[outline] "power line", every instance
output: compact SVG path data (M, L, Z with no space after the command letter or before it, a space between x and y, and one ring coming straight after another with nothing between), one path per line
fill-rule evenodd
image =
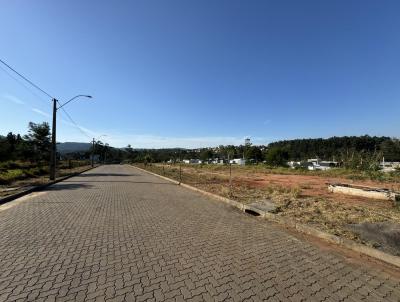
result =
M36 97L42 101L47 103L48 105L48 102L46 101L41 97L33 91L25 84L21 81L19 80L3 67L0 64L0 69L1 69L14 80L28 91L34 95ZM91 138L87 133L82 130L80 126L76 123L64 108L61 108L70 121L80 132L86 136L86 137ZM58 100L56 101L60 104Z
M56 99L57 103L61 106L60 102L54 97L41 88L26 77L17 71L12 67L1 59L0 58L0 63L1 63L28 83L41 92L52 99ZM61 107L62 110L68 118L73 125L84 135L90 139L92 137L77 124L63 107ZM35 93L10 73L2 67L0 65L0 68L21 85L30 92L37 97L43 101L45 101Z
M74 126L84 135L90 139L91 139L91 136L78 125L72 118L64 108L62 107L61 109L65 114ZM61 103L57 100L57 101L59 104Z
M48 104L48 100L46 100L42 97L44 96L40 96L36 93L30 88L20 80L14 76L7 70L2 66L0 64L0 69L4 71L7 75L20 85L37 98L42 101Z
M1 63L11 70L27 82L40 91L49 97L53 99L54 97L52 96L37 85L27 78L13 68L1 59L0 58L0 63Z

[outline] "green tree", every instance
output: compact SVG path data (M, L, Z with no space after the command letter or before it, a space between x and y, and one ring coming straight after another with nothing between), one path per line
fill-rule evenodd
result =
M33 152L33 160L38 161L44 160L48 160L50 152L51 143L50 142L50 130L49 123L45 122L38 124L30 122L28 126L28 134L24 136L27 141L29 146Z
M397 139L391 139L393 140L388 140L381 143L380 147L384 157L386 161L400 161L400 141Z
M210 149L206 149L202 151L200 155L200 159L203 161L208 161L208 160L213 158L213 151Z
M266 156L266 163L272 166L287 166L287 162L289 158L289 155L287 151L281 148L277 147L273 147L268 150Z
M149 163L153 162L152 156L150 154L146 154L144 157L144 164L147 165Z
M263 159L263 154L260 148L257 146L251 145L253 146L248 146L245 151L245 158L248 160L254 160L256 163L262 161Z

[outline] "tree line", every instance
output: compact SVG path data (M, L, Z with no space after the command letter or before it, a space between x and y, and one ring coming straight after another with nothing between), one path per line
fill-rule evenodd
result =
M318 158L328 160L337 160L341 158L346 154L376 154L380 153L381 157L385 157L385 160L390 161L400 161L400 143L398 139L382 136L382 137L363 135L365 136L355 136L333 137L326 139L321 138L313 139L303 139L285 140L271 143L268 145L268 149L277 148L285 151L289 160L303 160L307 158Z
M51 147L51 138L50 127L47 122L39 123L30 122L28 125L28 133L24 135L18 134L11 132L4 136L0 135L0 162L11 161L19 161L35 163L39 166L48 165ZM83 152L71 152L62 156L63 159L89 160L92 154L93 153L100 162L119 162L128 158L126 150L112 147L98 140L91 148ZM60 154L58 154L57 158L60 158Z
M94 153L101 162L113 163L122 161L137 162L159 162L176 161L186 159L200 159L205 162L215 159L244 158L250 163L266 163L272 166L284 166L289 161L302 161L312 158L318 158L322 160L331 160L339 162L344 167L360 169L368 169L378 164L384 156L386 161L400 161L400 140L384 136L380 137L364 135L365 136L351 136L311 139L298 139L277 141L266 145L241 145L237 146L231 145L209 148L187 149L180 148L148 149L136 149L129 145L124 148L114 148L99 141L94 145ZM5 136L0 136L0 161L10 161L17 160L41 163L48 162L50 154L51 137L49 124L45 122L37 124L30 121L28 128L28 133L24 135L9 133ZM83 152L73 152L65 156L72 159L89 159L93 151L92 148Z
M384 156L386 161L400 161L400 141L396 138L371 136L366 135L364 136L355 136L333 137L326 139L321 138L313 139L298 139L273 142L265 146L245 145L235 146L231 145L212 148L190 149L150 149L136 150L131 148L129 152L129 156L133 161L144 162L165 162L171 160L175 161L181 159L199 159L206 161L217 158L221 159L234 158L245 158L250 163L258 163L263 162L273 166L285 166L288 161L304 161L311 158L318 158L321 160L329 160L336 161L343 167L358 169L369 169L373 166L376 167Z
M50 156L51 138L49 124L45 122L37 124L32 122L30 122L28 126L28 133L24 135L16 134L10 132L5 136L0 136L0 161L12 161L19 160L39 163L43 161L48 161Z

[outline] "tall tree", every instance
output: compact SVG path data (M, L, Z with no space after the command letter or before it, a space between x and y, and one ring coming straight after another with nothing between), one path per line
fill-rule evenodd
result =
M274 166L287 166L287 160L288 162L289 155L287 151L281 148L277 147L274 147L269 149L266 155L266 160L269 165Z
M24 136L28 143L34 154L33 159L37 161L46 160L49 158L51 144L50 139L50 128L49 123L45 122L38 124L30 122L28 126L28 134Z

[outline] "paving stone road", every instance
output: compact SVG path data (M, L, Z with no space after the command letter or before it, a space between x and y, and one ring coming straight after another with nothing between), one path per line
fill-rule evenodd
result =
M99 167L84 174L52 186L49 190L0 206L0 301L185 301L400 301L400 280L372 266L348 262L345 257L328 249L323 249L306 241L297 239L276 225L245 214L218 201L212 200L129 166L116 165Z

